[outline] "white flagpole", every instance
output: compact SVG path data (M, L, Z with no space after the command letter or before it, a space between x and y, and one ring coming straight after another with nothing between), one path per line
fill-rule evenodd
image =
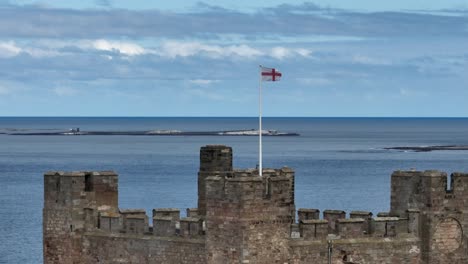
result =
M263 169L262 168L262 67L260 64L259 69L260 73L259 86L259 176L262 176Z

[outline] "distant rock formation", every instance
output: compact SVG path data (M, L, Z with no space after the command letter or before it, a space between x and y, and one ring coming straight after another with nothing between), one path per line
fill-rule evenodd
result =
M413 146L393 147L387 147L383 149L392 150L401 150L405 151L406 150L420 152L426 152L438 150L468 150L468 145L443 145L439 146Z

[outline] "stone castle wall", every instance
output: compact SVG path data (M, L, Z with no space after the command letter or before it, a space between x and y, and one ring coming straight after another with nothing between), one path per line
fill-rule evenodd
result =
M339 210L295 209L294 200L294 171L286 167L279 169L264 169L262 178L256 169L235 170L232 166L232 148L220 145L202 147L200 153L200 170L198 176L198 208L187 208L187 217L180 217L180 209L168 208L154 209L150 217L143 209L122 210L118 205L118 176L113 172L49 172L44 175L44 206L43 213L44 263L257 263L341 263L373 264L378 263L406 263L423 264L468 263L468 237L464 232L468 227L468 174L455 173L450 176L451 185L447 185L447 174L436 171L397 171L392 174L390 212L377 214L375 218L371 212L355 211L349 213Z

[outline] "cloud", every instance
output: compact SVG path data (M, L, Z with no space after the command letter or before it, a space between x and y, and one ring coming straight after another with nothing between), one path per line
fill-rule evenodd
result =
M263 56L278 59L283 59L287 57L291 57L298 56L307 57L312 53L308 49L302 48L272 47L274 48L256 48L245 44L237 45L218 45L204 44L200 42L169 41L164 43L157 49L156 53L160 56L172 58L181 57L202 56L206 56L210 58L224 58L228 57L233 58L254 58Z
M290 51L288 49L281 47L274 47L271 52L271 54L274 58L281 59L282 59L286 57L290 54Z
M210 85L215 83L219 83L221 81L219 80L202 79L195 79L188 81L193 84L205 86L206 85Z
M427 36L467 36L468 17L465 12L458 12L466 15L454 16L446 12L436 13L408 12L362 12L325 8L308 3L301 5L282 5L275 8L261 9L253 13L247 13L208 6L197 12L185 12L175 13L156 10L139 11L118 9L96 10L85 9L81 10L43 8L35 6L22 7L7 6L0 9L0 16L2 20L0 27L0 35L9 38L73 38L77 39L88 38L96 39L103 38L114 38L124 36L131 38L156 37L176 38L193 37L214 38L221 34L240 34L259 39L272 34L280 34L286 36L317 35L364 37Z
M17 47L13 41L8 41L10 42L0 42L0 58L6 58L13 57L17 55L21 52L21 48Z
M416 56L412 58L405 63L407 63L416 69L419 74L424 75L431 76L448 77L456 75L466 75L468 64L468 54L463 54L451 55L446 54L442 55L436 55L430 56L426 55L422 56Z
M29 47L24 45L20 45L11 40L6 42L0 42L0 58L9 58L17 56L23 54L27 54L33 57L39 58L41 57L58 56L63 54L56 50L46 48L38 47Z
M87 44L84 44L85 48L88 45L97 50L118 52L122 54L130 56L141 55L149 53L149 51L142 47L136 44L128 42L112 41L105 40L103 39L99 39Z
M88 10L51 9L36 7L1 7L0 40L0 79L29 82L57 80L75 80L79 81L102 80L180 80L184 85L191 84L196 87L209 86L218 81L233 81L250 80L256 71L258 63L279 67L290 80L296 80L298 85L328 85L330 80L334 86L349 81L360 80L393 75L408 78L436 78L449 76L452 72L466 76L466 57L457 59L457 55L465 52L468 18L461 16L445 16L441 14L415 14L408 12L390 12L370 13L322 8L314 5L290 5L248 13L203 6L196 12L169 13L156 10L134 11L113 9L99 10ZM414 61L410 60L426 54L434 61ZM65 95L71 91L59 90L55 94Z
M110 52L114 53L118 53L122 55L129 56L143 55L151 52L151 50L146 49L136 43L120 41L100 39L92 40L82 40L78 41L74 40L62 40L40 39L36 40L23 41L20 43L15 43L14 41L0 42L0 57L13 57L24 53L36 58L68 55L72 53L76 53L80 50L85 51L93 50Z
M312 53L313 52L309 50L304 48L297 48L299 49L294 49L294 52L304 57L309 57Z
M23 53L37 58L70 55L76 53L99 51L103 52L102 57L111 60L116 56L131 57L145 55L152 55L170 59L190 57L205 57L213 59L235 58L244 59L250 59L264 56L278 59L282 59L292 57L309 57L311 51L305 48L291 48L279 46L270 48L266 47L259 48L244 44L236 45L217 45L205 43L198 41L189 41L189 42L173 40L169 41L165 41L161 44L148 48L131 41L121 41L102 39L97 40L63 41L46 40L25 42L20 45L12 41L4 42L0 42L0 57L7 58L17 56Z
M234 56L239 57L250 58L262 55L264 54L260 50L250 47L246 45L228 45L230 46L211 45L203 44L199 42L189 42L173 41L169 41L162 44L158 53L160 56L164 56L172 58L181 57L187 57L202 54L212 58L229 57Z
M281 60L289 57L293 57L298 55L303 57L307 57L312 53L310 50L303 48L296 49L283 47L273 47L269 53L271 57Z

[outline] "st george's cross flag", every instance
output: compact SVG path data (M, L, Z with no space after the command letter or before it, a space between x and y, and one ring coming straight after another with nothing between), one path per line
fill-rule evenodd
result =
M261 66L261 77L262 81L279 81L282 76L282 74L274 68L269 68Z

